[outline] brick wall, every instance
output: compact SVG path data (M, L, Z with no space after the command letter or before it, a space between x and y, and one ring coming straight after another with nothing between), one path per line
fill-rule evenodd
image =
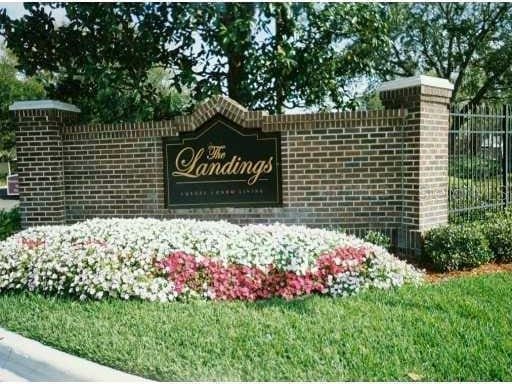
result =
M406 248L417 248L417 234L446 220L447 144L449 91L422 85L382 91L382 98L387 110L269 116L262 112L249 111L226 97L216 97L201 105L191 115L179 117L171 121L105 125L74 125L70 122L77 114L52 109L40 110L15 110L18 121L17 135L21 204L25 225L70 222L96 217L184 217L215 220L222 219L241 224L279 221L285 223L344 228L357 232L375 229L394 235L395 241ZM278 208L237 208L165 209L164 204L164 189L162 137L175 136L180 132L193 130L218 113L244 127L256 127L268 131L280 131L282 139L283 206Z
M20 204L23 226L49 224L65 221L65 201L64 172L62 160L62 129L65 123L71 123L76 119L77 115L69 112L52 109L32 110L17 110L16 141L18 178L19 182Z
M403 195L404 209L403 221L406 226L410 228L413 236L407 241L413 243L413 248L418 248L421 235L427 230L438 225L446 223L448 219L448 156L449 104L452 90L421 84L404 88L393 89L382 91L380 95L383 104L388 108L406 108L408 113L404 129L405 133L404 150L407 159L404 163L406 170L404 174L404 191Z
M263 116L249 125L259 126L266 131L282 131L283 208L269 208L164 209L163 161L161 137L174 136L187 129L186 124L173 121L154 123L64 127L63 132L63 156L67 221L73 221L91 217L122 216L191 217L213 219L224 219L238 223L269 221L363 228L371 227L388 228L395 227L400 213L401 124L404 120L404 112L399 110L349 113L325 113L306 115ZM228 99L218 99L219 104L232 104Z
M449 115L448 106L451 94L450 90L423 85L381 92L381 99L388 108L407 108L408 114L406 128L408 138L406 147L408 152L415 155L407 166L410 168L404 181L409 192L405 194L406 204L413 211L418 211L419 213L411 224L417 225L419 230L423 231L437 224L446 222L448 210L448 132Z

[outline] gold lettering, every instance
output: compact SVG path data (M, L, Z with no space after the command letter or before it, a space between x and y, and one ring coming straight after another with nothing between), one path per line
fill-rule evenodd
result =
M220 172L223 175L227 175L232 174L232 170L237 158L237 156L233 156L230 161L229 161L222 165Z
M262 160L255 162L251 172L255 174L249 178L248 181L248 185L252 185L257 182L257 181L261 174L263 172L266 165L266 161Z
M252 161L242 161L240 165L240 168L238 172L237 172L238 174L249 173L249 174L251 173L251 169L253 165Z
M233 173L236 174L238 173L238 170L240 163L239 164L240 158L238 156L234 156L235 160L236 158L235 163L233 169Z
M197 174L195 175L207 176L208 174L208 163L203 163L199 164L195 173Z
M267 160L264 170L264 172L268 174L269 173L272 171L272 164L273 156L272 156Z
M210 160L221 160L225 158L225 145L214 145L210 144L208 147L208 154L207 159Z
M209 168L210 168L208 173L209 175L216 174L214 175L219 175L221 170L221 163L217 162L215 163L213 163L209 164Z
M268 174L272 172L273 167L272 163L273 159L272 155L266 160L259 160L255 162L250 160L244 160L239 156L234 154L228 162L212 161L213 160L221 160L225 158L225 145L213 145L211 144L207 147L196 150L192 147L184 147L177 155L175 161L176 170L172 172L172 176L179 176L191 178L197 178L203 176L236 175L245 175L250 176L247 180L247 185L253 185L258 182L263 174ZM202 162L201 159L208 160Z
M177 171L172 172L172 176L182 176L195 178L199 176L193 174L195 166L204 153L204 149L202 148L195 153L195 150L191 147L186 147L179 152L176 158L175 163ZM190 153L190 157L187 161L187 153Z

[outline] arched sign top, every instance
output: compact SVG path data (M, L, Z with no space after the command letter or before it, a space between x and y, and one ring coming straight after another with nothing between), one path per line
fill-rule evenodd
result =
M249 127L253 128L257 128L263 117L269 114L265 111L250 111L234 100L226 96L218 95L210 98L201 103L193 110L191 114L186 116L186 120L187 130L194 130L201 126L205 123L209 121L217 115L221 115L238 125L245 128Z
M245 128L220 114L217 114L194 131L180 133L178 137L168 137L163 139L164 168L166 207L173 208L215 207L220 206L245 207L282 206L281 159L281 132L264 132L256 128Z

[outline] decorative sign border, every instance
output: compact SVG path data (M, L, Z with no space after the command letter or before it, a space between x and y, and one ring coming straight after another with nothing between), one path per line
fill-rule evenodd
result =
M281 132L263 132L257 128L244 128L223 116L218 114L213 117L194 131L190 132L182 132L176 137L163 137L162 142L163 148L165 208L204 208L227 207L282 207L282 181L281 146ZM199 140L213 129L214 131L220 124L245 139L253 137L255 141L273 141L273 165L271 181L274 189L275 198L271 200L250 200L255 198L253 197L243 201L208 201L207 196L203 202L197 203L193 203L173 202L171 194L173 182L172 177L169 173L169 161L176 162L175 158L169 159L170 152L174 149L190 145ZM218 176L219 180L196 181L182 182L181 183L199 184L214 183L235 183L242 180L230 180L228 176L225 181Z

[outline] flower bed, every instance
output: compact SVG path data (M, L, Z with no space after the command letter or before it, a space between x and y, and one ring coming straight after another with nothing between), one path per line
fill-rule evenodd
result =
M351 294L367 288L390 288L409 283L420 283L423 274L406 263L397 259L382 248L363 241L355 237L328 230L278 224L238 226L223 221L213 222L178 219L172 220L140 219L94 219L73 225L36 227L25 230L0 243L0 290L26 290L76 296L81 299L113 297L168 301L183 297L199 297L230 300L234 299L253 300L277 296L287 298L313 293L341 296Z

